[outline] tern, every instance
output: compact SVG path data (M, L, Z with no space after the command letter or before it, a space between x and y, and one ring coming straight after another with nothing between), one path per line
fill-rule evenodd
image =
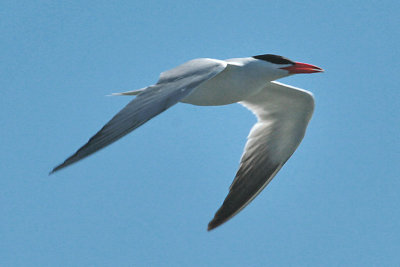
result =
M235 58L224 60L205 58L194 59L161 74L157 83L142 89L112 94L116 95L135 95L136 97L131 101L107 123L84 145L62 163L53 169L50 174L68 166L92 154L126 135L157 115L179 102L202 106L214 106L240 103L254 113L258 120L251 130L240 161L240 166L230 187L229 192L222 205L208 225L208 230L214 229L234 216L250 203L269 183L294 152L304 137L306 129L314 110L314 99L312 93L305 90L280 83L275 80L295 74L324 72L324 70L316 66L304 63L296 62L281 56L269 54L264 54L251 57Z

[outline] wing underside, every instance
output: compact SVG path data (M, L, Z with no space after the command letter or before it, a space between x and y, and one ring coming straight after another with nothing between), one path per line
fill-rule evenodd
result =
M309 92L293 87L276 82L271 82L259 93L240 103L250 109L257 116L258 121L251 130L240 163L239 169L231 186L229 192L222 205L208 226L208 230L213 229L230 219L239 212L255 198L269 183L297 148L304 136L307 125L312 115L314 104L313 97Z

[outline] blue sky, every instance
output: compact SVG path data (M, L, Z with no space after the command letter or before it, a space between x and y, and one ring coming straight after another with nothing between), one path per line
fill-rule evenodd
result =
M0 29L0 119L2 126L0 134L0 265L5 266L400 266L400 151L399 34L398 1L98 1L6 1L2 2ZM322 67L327 73L295 76L280 81L314 92L316 108L304 141L268 187L245 209L230 221L212 232L205 231L207 224L224 199L238 166L238 162L248 133L255 120L251 113L239 105L207 108L178 104L121 140L89 158L51 176L47 173L78 148L130 100L126 97L105 97L112 92L137 89L156 82L160 72L194 58L203 57L220 58L245 57L264 53L273 53Z

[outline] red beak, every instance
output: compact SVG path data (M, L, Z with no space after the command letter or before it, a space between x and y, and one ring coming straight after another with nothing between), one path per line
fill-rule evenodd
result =
M288 67L284 67L280 69L283 69L288 70L290 74L309 73L325 72L324 71L323 69L313 65L304 63L296 62L295 63L295 64Z

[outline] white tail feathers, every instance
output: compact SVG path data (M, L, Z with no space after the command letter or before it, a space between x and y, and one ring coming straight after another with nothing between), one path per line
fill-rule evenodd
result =
M113 93L109 96L115 96L130 95L137 95L144 91L147 88L143 88L141 89L129 91L118 93Z

